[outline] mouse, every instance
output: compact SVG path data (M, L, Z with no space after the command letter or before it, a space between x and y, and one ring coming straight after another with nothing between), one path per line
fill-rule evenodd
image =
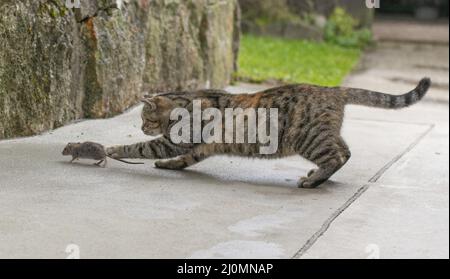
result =
M71 163L79 158L84 159L91 159L99 161L93 165L99 166L106 167L107 161L107 157L124 163L131 164L145 164L141 163L130 162L120 159L111 157L106 154L105 147L101 144L87 141L82 143L68 143L63 150L62 155L67 156L72 156L72 160L69 162Z

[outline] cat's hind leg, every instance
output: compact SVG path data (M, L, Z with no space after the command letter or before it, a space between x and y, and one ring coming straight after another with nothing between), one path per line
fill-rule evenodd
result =
M316 164L319 168L309 172L307 177L302 177L298 183L298 187L303 188L314 188L326 181L343 166L344 166L351 156L351 154L347 145L341 136L331 136L321 143L314 146L313 150L307 150L303 156Z

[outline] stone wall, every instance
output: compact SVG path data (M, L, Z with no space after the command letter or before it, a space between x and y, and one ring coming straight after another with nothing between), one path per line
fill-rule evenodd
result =
M65 7L65 0L0 0L0 139L34 134L61 126L75 119L84 118L100 118L113 116L136 104L144 91L159 91L213 87L223 87L228 84L235 69L239 42L240 11L236 0L81 0L81 8L72 10Z

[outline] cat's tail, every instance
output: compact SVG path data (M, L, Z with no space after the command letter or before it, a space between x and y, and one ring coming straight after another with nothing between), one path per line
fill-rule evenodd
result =
M347 103L350 104L360 105L373 107L389 109L399 109L407 107L412 105L416 103L422 99L426 94L431 85L431 81L430 78L423 78L415 89L405 94L401 95L393 95L361 89L349 88L343 88L347 96Z

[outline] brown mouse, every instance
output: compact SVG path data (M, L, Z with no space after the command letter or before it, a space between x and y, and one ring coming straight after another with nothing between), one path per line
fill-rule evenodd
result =
M105 167L107 163L107 157L124 163L131 164L144 164L140 163L129 162L124 160L111 157L107 155L104 146L98 143L92 142L84 142L82 143L68 143L64 149L61 155L67 156L71 155L72 157L71 164L75 160L80 158L84 159L88 159L99 160L95 165L100 166L104 161L103 167Z

